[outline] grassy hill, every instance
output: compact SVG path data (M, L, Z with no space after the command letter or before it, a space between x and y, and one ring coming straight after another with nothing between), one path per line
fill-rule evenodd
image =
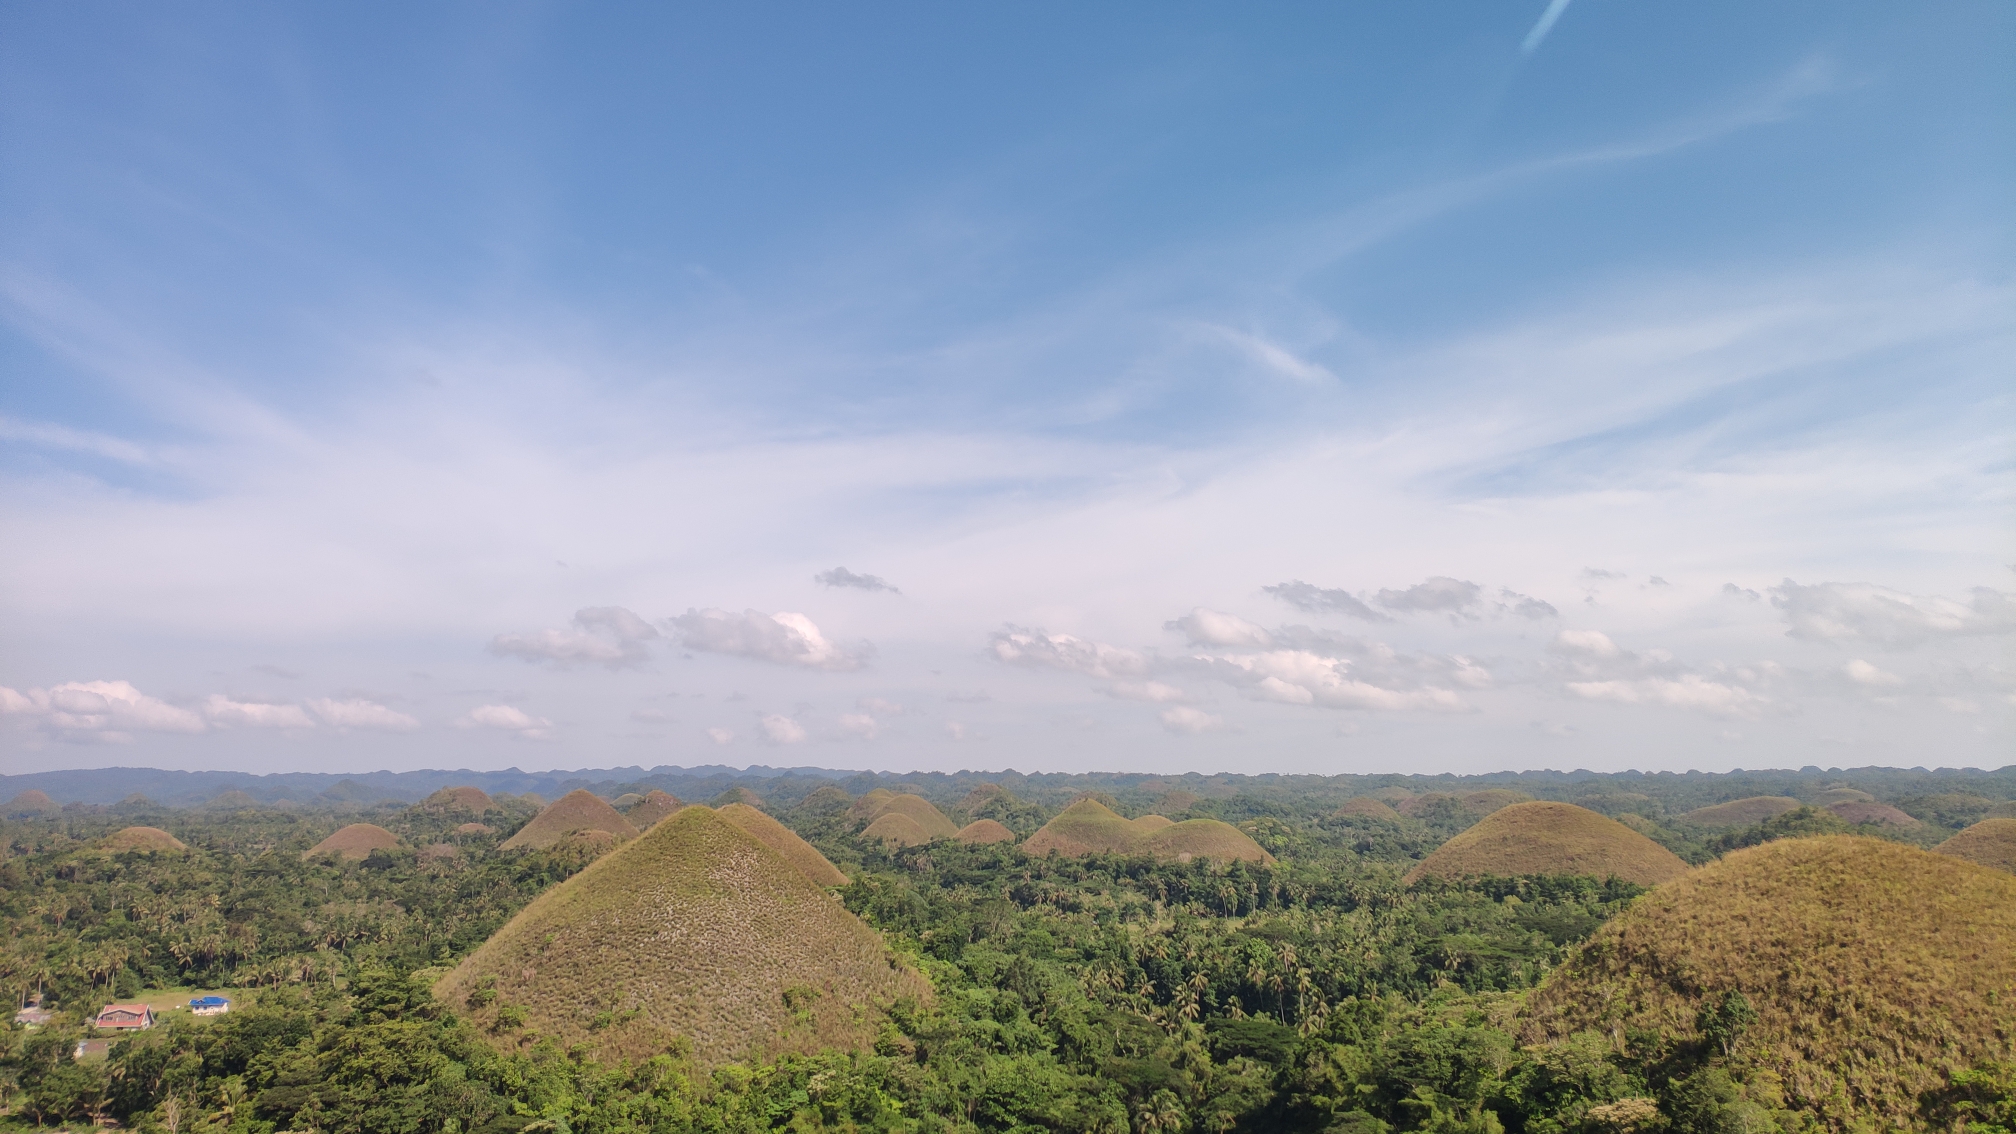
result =
M1446 878L1529 875L1582 875L1619 878L1645 885L1656 885L1686 873L1686 863L1649 838L1612 819L1570 804L1550 802L1518 803L1495 811L1433 852L1405 877L1408 884L1430 876Z
M1815 796L1815 802L1824 807L1830 807L1834 804L1848 802L1875 802L1875 796L1861 790L1843 787L1824 791Z
M873 820L892 814L904 815L913 820L931 839L952 837L959 829L937 807L918 795L906 793L892 796L879 802L867 816Z
M61 806L48 794L38 789L29 789L16 795L0 808L0 814L10 818L17 817L60 814Z
M823 887L842 886L848 882L848 877L812 846L776 819L757 809L738 803L719 809L718 813L721 818L762 842L783 857L814 883Z
M1096 853L1135 853L1143 836L1130 822L1094 798L1084 798L1070 805L1022 843L1022 849L1033 856L1054 853L1069 855Z
M1954 856L1996 869L2016 873L2016 818L1989 818L1968 827L1934 848L1937 853Z
M159 828L144 826L131 826L109 835L99 843L99 849L107 853L130 851L154 852L187 850L186 845L170 833Z
M1136 818L1130 821L1130 825L1138 832L1144 835L1150 835L1174 825L1174 821L1160 814L1148 814Z
M848 808L850 817L863 820L872 819L879 811L883 804L895 797L896 793L883 788L875 788L852 801Z
M1095 853L1142 854L1180 861L1201 857L1227 861L1273 862L1272 856L1235 827L1214 819L1195 819L1177 823L1155 814L1128 821L1095 798L1085 797L1072 804L1022 844L1024 853L1076 855Z
M373 849L392 849L398 845L398 838L385 828L367 823L356 823L341 828L304 853L303 858L335 853L346 859L360 860L368 857Z
M585 1048L603 1060L643 1059L685 1041L701 1064L827 1047L862 1049L872 1041L879 1022L874 1008L902 997L928 998L928 984L887 950L878 936L775 850L707 808L689 806L536 899L436 986L435 995L491 1032L530 1044L534 1035ZM508 1022L522 1012L522 1032Z
M992 819L980 819L969 824L958 832L954 837L961 842L971 844L987 844L1012 842L1016 839L1014 833L1004 825Z
M429 811L446 812L467 812L479 815L494 808L495 804L489 794L475 786L457 786L440 789L422 800L421 807Z
M916 820L900 812L893 812L878 816L861 832L863 838L897 847L904 847L922 845L931 841L931 836Z
M1642 897L1600 931L1532 995L1524 1012L1527 1042L1557 1041L1590 1029L1646 1047L1655 1033L1671 1044L1723 1051L1701 1030L1732 991L1746 999L1756 1019L1728 1044L1726 1059L1732 1072L1755 1083L1775 1075L1790 1109L1807 1113L1831 1130L1920 1129L1920 1096L1982 1060L2011 1056L2012 1001L2016 1001L2016 877L1959 859L1877 839L1833 836L1780 840L1730 854Z
M1237 860L1260 863L1272 863L1274 858L1244 833L1224 822L1210 819L1194 819L1170 825L1151 834L1144 844L1145 851L1156 856L1186 862L1196 858L1207 858L1220 861Z
M677 797L661 790L654 789L645 795L624 814L625 819L641 832L648 829L657 822L680 809L684 805Z
M1898 808L1877 802L1849 800L1829 804L1826 809L1850 823L1869 823L1889 826L1916 827L1921 822Z
M1802 805L1795 798L1780 796L1756 796L1694 809L1678 817L1683 822L1699 826L1749 826L1797 809Z
M637 837L638 829L606 802L586 790L575 790L545 808L514 835L500 844L500 849L543 848L551 847L572 832L588 830L606 831L621 840Z

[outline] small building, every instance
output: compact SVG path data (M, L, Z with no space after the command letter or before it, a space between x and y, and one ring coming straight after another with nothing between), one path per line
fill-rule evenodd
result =
M206 995L189 1001L188 1007L195 1016L211 1016L225 1014L230 1010L231 1001L227 998L215 995Z
M53 1017L53 1012L36 1005L20 1009L13 1017L15 1023L28 1028L40 1027L48 1023Z
M103 1029L130 1030L143 1030L152 1027L155 1021L154 1013L149 1005L143 1003L115 1004L107 1004L94 1020L94 1026Z

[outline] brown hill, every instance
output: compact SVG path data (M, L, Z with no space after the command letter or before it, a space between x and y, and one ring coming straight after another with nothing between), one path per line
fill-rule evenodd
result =
M684 1040L703 1067L742 1057L870 1046L880 1024L879 1008L901 997L929 998L930 986L889 951L877 935L770 847L707 808L687 807L535 900L434 988L441 1001L491 1027L503 1006L520 1007L527 1017L525 1035L555 1039L563 1049L578 1044L603 1061L648 1058Z
M1415 867L1404 879L1409 885L1425 877L1497 876L1563 874L1617 877L1649 887L1681 876L1689 869L1684 861L1642 834L1600 814L1563 802L1528 802L1501 808L1446 843Z
M710 801L710 807L717 809L737 803L761 809L764 801L757 793L745 787L735 786L724 791Z
M879 804L870 814L871 818L878 818L891 814L900 814L908 816L931 838L948 838L956 834L958 828L931 803L920 796L906 793L892 796Z
M1086 797L1070 805L1022 843L1022 849L1033 856L1054 853L1069 855L1096 853L1137 853L1143 837L1128 821L1094 798Z
M1877 802L1846 801L1829 804L1826 809L1850 823L1871 823L1880 825L1906 827L1918 826L1920 821L1895 807Z
M399 844L395 835L381 827L367 823L356 823L341 828L304 853L304 858L333 854L352 860L360 860L368 857L373 850L394 848Z
M620 812L626 812L637 804L642 802L644 797L641 793L627 792L610 800L611 806L615 808Z
M1876 797L1868 793L1855 789L1842 787L1824 791L1815 797L1816 803L1823 807L1845 802L1874 802Z
M510 838L501 843L499 849L544 848L552 846L569 833L581 830L603 830L622 840L636 837L638 830L607 803L586 790L576 789L547 807Z
M44 792L38 789L28 789L18 794L6 803L0 812L9 817L18 817L60 814L61 806Z
M883 788L875 788L854 800L849 808L849 815L854 818L864 820L872 819L878 812L881 806L889 800L895 798L895 793Z
M1147 853L1181 862L1204 858L1220 861L1238 860L1266 864L1274 862L1274 858L1244 833L1229 824L1214 819L1193 819L1171 825L1152 834L1144 843Z
M762 842L787 860L810 880L823 887L845 886L849 879L816 849L776 819L765 813L742 804L732 804L717 811L721 818Z
M2016 873L2016 818L1989 818L1974 824L1947 839L1933 849L1938 853L1957 857L1996 869Z
M108 836L99 843L99 849L107 853L134 851L147 852L178 851L187 850L186 845L167 831L155 827L134 826L123 829Z
M922 845L931 841L931 837L916 820L900 812L893 812L878 816L861 833L861 838L881 842L889 846L904 847Z
M1014 833L1007 827L992 819L981 819L967 825L953 836L962 843L975 844L1012 843L1015 839Z
M845 810L852 804L854 798L842 789L832 785L825 785L816 789L802 799L798 805L799 809L823 813Z
M490 834L494 830L490 826L476 822L468 822L459 825L453 829L453 833L460 835L479 835Z
M1401 819L1400 813L1384 802L1371 796L1359 796L1348 800L1333 813L1333 817L1340 818L1353 816L1391 820Z
M1690 810L1679 817L1682 822L1702 826L1751 826L1798 808L1801 804L1794 798L1778 796L1758 796L1744 798Z
M1733 991L1747 998L1758 1019L1734 1041L1728 1059L1733 1072L1769 1071L1781 1081L1789 1104L1829 1130L1923 1130L1920 1095L1944 1086L1952 1073L1990 1058L2008 1058L2009 997L2016 988L2016 877L1961 860L1878 839L1831 836L1780 840L1732 853L1640 898L1605 926L1532 994L1525 1010L1525 1040L1544 1043L1594 1029L1606 1037L1645 1029L1679 1042L1698 1041L1697 1015Z
M670 793L655 789L645 795L625 813L624 818L640 831L646 830L657 822L680 809L683 805L682 801Z
M1156 832L1174 825L1175 821L1159 814L1148 814L1136 818L1130 821L1130 825L1139 833L1145 835L1152 835Z
M494 807L495 803L487 793L475 786L454 786L441 789L426 797L420 805L424 809L437 812L464 812L480 815Z

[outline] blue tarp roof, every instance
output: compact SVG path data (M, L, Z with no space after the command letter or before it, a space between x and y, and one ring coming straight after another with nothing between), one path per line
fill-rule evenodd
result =
M191 1006L207 1006L229 1004L228 998L213 995L193 999L189 1002Z

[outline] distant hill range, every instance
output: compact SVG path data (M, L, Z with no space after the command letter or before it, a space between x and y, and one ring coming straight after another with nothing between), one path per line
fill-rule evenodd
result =
M42 792L57 806L195 808L231 795L228 805L362 810L390 803L415 804L448 787L475 787L492 796L533 794L550 801L582 789L607 799L659 790L685 800L726 802L753 797L764 810L788 810L822 787L838 787L856 798L877 791L922 797L966 822L971 793L996 785L1053 810L1086 793L1101 792L1136 812L1158 812L1176 820L1209 816L1185 812L1237 796L1300 806L1326 802L1333 809L1358 796L1384 800L1403 813L1431 811L1438 800L1475 812L1479 801L1504 804L1521 797L1577 803L1614 815L1655 799L1669 816L1772 796L1825 807L1872 797L1910 812L1957 810L1960 822L1982 817L1966 810L2016 798L2016 764L1996 770L1882 768L1666 773L1525 772L1478 775L1154 775L1142 773L884 773L816 768L706 766L525 771L434 770L362 773L182 771L141 768L113 768L0 775L0 807L29 792Z

